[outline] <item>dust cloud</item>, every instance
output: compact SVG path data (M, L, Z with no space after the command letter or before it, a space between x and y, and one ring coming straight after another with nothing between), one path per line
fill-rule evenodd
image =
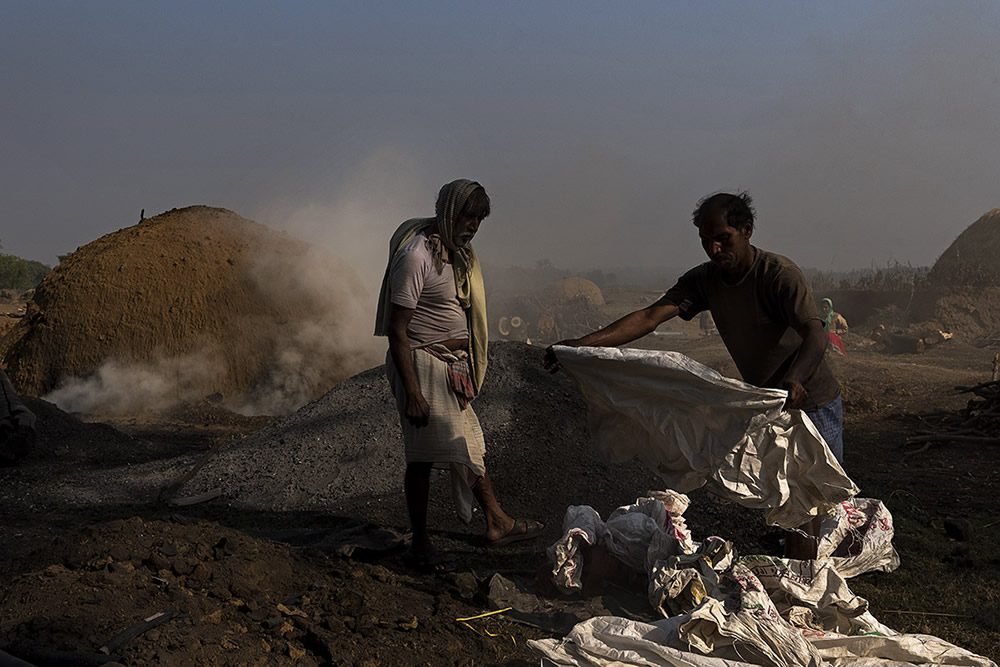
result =
M387 259L389 239L399 224L408 218L432 216L437 192L443 183L460 177L477 178L475 174L446 174L440 177L433 176L436 169L428 167L428 158L403 148L384 146L373 151L346 177L332 178L321 187L329 195L314 198L310 201L276 200L255 211L256 219L270 226L328 251L352 269L361 282L349 296L358 302L359 307L366 308L373 326L377 298ZM484 183L488 192L490 184Z
M146 410L163 412L185 402L206 397L206 387L210 387L225 370L219 357L212 348L206 347L196 353L157 359L145 364L126 363L118 360L107 361L93 374L85 378L68 378L43 398L68 412L92 414L98 413L115 415L132 414Z
M304 204L291 201L274 201L257 214L261 221L311 245L309 253L293 268L272 257L260 257L251 270L261 294L276 301L293 292L311 304L318 317L279 331L275 346L275 362L272 371L241 400L226 402L229 408L242 414L277 414L291 411L316 397L309 394L325 367L340 366L345 377L383 363L387 344L385 339L373 335L378 296L387 260L389 238L403 219L433 215L435 197L439 186L421 177L423 160L404 150L386 147L375 151L357 167L353 175L330 186L330 195L322 200Z
M305 315L295 320L262 323L256 316L235 324L232 335L264 326L271 328L260 340L271 349L265 369L245 391L223 397L222 406L244 415L283 415L322 395L336 381L382 362L385 346L372 335L374 297L351 269L320 248L310 247L304 254L295 256L263 252L254 258L247 268L265 311L269 305L293 299ZM223 377L231 372L221 348L238 341L221 339L205 340L195 353L159 358L143 363L108 360L90 377L67 379L44 398L71 412L113 414L126 414L145 410L164 412L184 402L198 401L213 393Z
M274 339L274 357L269 371L245 395L226 402L226 407L241 414L286 414L315 398L318 387L324 392L331 387L322 385L331 372L342 379L382 362L386 344L373 336L375 296L357 276L350 266L336 260L324 249L313 246L291 266L281 257L261 255L251 267L252 276L262 296L274 303L294 293L297 299L305 302L313 316L300 321L279 326Z

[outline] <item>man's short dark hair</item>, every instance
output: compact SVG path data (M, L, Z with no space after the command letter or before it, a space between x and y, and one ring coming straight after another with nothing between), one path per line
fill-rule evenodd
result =
M462 211L459 213L458 220L468 217L474 217L480 221L490 215L491 206L490 199L483 186L480 185L472 191L464 203Z
M746 191L742 191L737 194L721 193L710 195L700 200L692 216L693 225L699 226L707 217L719 215L724 219L728 226L741 230L748 224L752 230L755 222L755 211L750 194Z

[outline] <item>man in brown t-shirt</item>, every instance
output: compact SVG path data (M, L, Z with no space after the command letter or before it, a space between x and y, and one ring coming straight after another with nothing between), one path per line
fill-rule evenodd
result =
M749 246L752 252L749 266L733 279L716 263L708 262L685 273L662 299L676 306L680 317L688 321L705 309L711 312L717 329L745 381L756 386L782 388L792 391L794 384L788 381L788 375L808 337L810 328L817 325L823 333L823 323L801 270L785 257ZM808 411L816 411L836 398L840 388L824 360L820 359L813 372L801 372L791 379L802 385L804 392L791 406Z
M720 193L701 200L692 217L710 261L686 272L666 294L650 306L624 316L607 327L584 336L558 343L570 346L619 346L647 335L664 322L676 316L689 320L704 310L710 310L719 333L746 383L788 390L787 407L806 410L838 460L842 462L842 408L839 386L823 358L827 339L823 322L802 271L787 258L755 248L750 242L754 227L754 212L749 194ZM546 356L545 366L556 369L556 360L550 349Z

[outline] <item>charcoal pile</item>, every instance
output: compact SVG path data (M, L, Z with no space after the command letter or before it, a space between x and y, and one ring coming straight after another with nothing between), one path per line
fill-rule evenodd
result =
M232 508L271 511L309 510L356 517L382 525L403 528L407 526L402 484L405 463L397 415L382 366L363 372L337 385L328 394L240 441L226 444L179 492L188 497L219 489ZM473 404L486 436L486 465L503 508L516 516L534 518L546 522L546 540L558 537L565 507L583 503L605 513L649 490L662 488L663 482L637 461L606 464L591 444L584 399L566 373L551 374L541 367L542 350L519 343L499 342L489 345L489 368L481 396ZM713 532L739 533L760 549L766 536L758 512L707 501L694 508L692 517ZM455 518L446 478L434 481L430 510L434 525L463 534L470 531ZM187 472L188 467L178 466L169 472L176 478ZM705 492L701 489L691 495L697 499Z
M226 446L189 482L184 493L198 494L219 486L235 505L281 511L306 508L323 508L389 525L405 514L401 491L404 462L398 418L382 366L363 372L334 387L328 394L243 440ZM585 502L609 509L658 484L657 478L637 463L603 466L589 440L585 405L581 395L566 374L551 375L541 365L541 351L518 343L493 343L489 350L489 368L482 394L473 404L486 435L486 463L498 494L510 511L531 515L542 513L556 524L567 504ZM450 514L450 500L445 493L442 502Z

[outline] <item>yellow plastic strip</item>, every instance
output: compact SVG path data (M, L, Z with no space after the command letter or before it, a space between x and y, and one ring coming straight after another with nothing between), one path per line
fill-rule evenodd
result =
M508 607L499 610L488 612L478 615L470 617L463 618L459 618L455 619L457 622L461 622L473 620L490 616L503 613L512 609L512 607Z

